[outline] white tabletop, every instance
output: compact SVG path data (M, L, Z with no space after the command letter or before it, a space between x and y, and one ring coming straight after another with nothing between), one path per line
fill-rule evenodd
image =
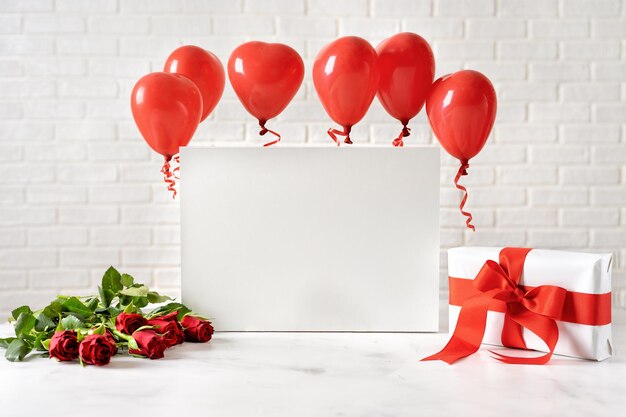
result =
M121 412L127 416L269 416L276 417L369 416L412 417L420 415L429 416L552 416L559 415L604 416L621 414L626 406L626 358L619 355L601 363L555 356L546 366L518 366L502 364L490 358L485 350L452 366L439 362L419 362L420 358L437 351L448 340L445 334L253 333L217 333L209 344L184 344L168 350L164 359L154 361L118 356L106 367L82 367L76 363L58 363L53 360L35 357L19 364L0 360L0 413L8 417L30 415L62 416L68 411L83 410L89 417L108 416ZM616 326L613 331L616 351L626 347L625 326ZM8 325L1 325L0 335L7 336L13 331Z

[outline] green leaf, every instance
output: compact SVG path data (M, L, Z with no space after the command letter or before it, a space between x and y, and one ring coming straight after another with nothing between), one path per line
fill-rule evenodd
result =
M36 323L36 319L31 313L25 312L20 313L14 326L15 328L15 333L17 337L21 337L21 336L29 334L34 327Z
M146 330L151 329L149 330L156 329L156 326L148 325L143 325L145 326L141 326L134 331L137 332L142 330Z
M147 297L149 302L154 304L157 303L161 303L172 300L173 299L165 295L161 295L156 292L152 292L148 292Z
M121 277L121 282L123 286L128 287L132 286L134 283L134 279L131 275L124 273Z
M124 308L123 312L126 313L131 313L129 314L138 313L139 311L139 310L133 303L131 298L131 302Z
M103 335L106 333L106 329L104 325L100 325L94 329L92 334L96 334Z
M107 310L110 316L114 317L120 314L121 310L115 307L109 307Z
M63 303L63 307L69 311L75 313L88 317L94 313L89 308L76 297L70 297Z
M136 307L140 309L147 306L149 304L148 297L136 297L134 298L133 299L133 305L134 303Z
M39 332L41 332L49 330L54 329L56 325L53 320L49 317L42 311L37 317L36 319L35 330Z
M43 309L41 313L44 314L51 319L53 319L57 317L61 314L63 310L63 306L61 302L55 301L53 301L47 306Z
M143 285L138 285L140 286L136 286L120 290L119 293L120 294L133 297L146 297L148 294L149 290L147 286Z
M60 325L63 330L75 330L81 328L84 324L82 320L73 315L67 315L69 316L63 318L60 322Z
M41 343L43 348L47 351L49 350L50 340L52 339L45 339L44 341L43 339Z
M123 289L121 281L121 276L119 272L111 265L104 274L102 280L102 289L109 290L115 293Z
M0 338L0 347L5 349L8 348L8 347L12 341L16 339L15 337L9 337L7 338Z
M17 361L21 361L33 348L25 341L20 339L15 339L9 345L5 355L6 359L13 362Z
M119 295L119 307L125 310L125 308L133 303L133 297L123 295Z
M104 289L103 287L99 286L98 285L98 290L100 297L101 303L102 303L104 307L109 307L114 297L114 293L109 289Z
M25 305L23 305L13 310L11 314L13 320L17 320L20 314L22 313L26 313L31 314L33 313L29 306Z
M128 345L129 349L139 350L139 347L136 341L132 336L128 341Z
M165 315L174 311L178 311L177 319L179 321L187 314L191 312L191 310L183 304L175 302L172 302L157 308L148 314L148 318L151 318L163 315Z
M45 332L41 332L40 334L39 332L33 344L33 348L39 351L45 351L49 349L43 346L43 341L50 338L49 337L52 335Z
M94 312L97 310L99 303L99 301L97 297L92 297L94 298L90 298L88 302L85 304L87 308L93 312Z

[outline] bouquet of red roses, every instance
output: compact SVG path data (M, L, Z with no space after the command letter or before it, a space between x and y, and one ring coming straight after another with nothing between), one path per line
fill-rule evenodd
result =
M78 359L80 363L100 366L107 365L115 353L127 353L134 356L156 359L163 358L166 349L184 342L208 342L212 337L214 330L210 321L193 314L186 306L149 289L146 285L135 283L134 278L127 274L121 274L111 266L105 273L98 289L98 296L59 296L42 310L32 311L28 305L15 308L9 320L15 328L15 337L0 339L0 347L6 348L6 358L10 361L20 361L34 350L61 361L72 361ZM142 310L151 304L162 304L146 313Z

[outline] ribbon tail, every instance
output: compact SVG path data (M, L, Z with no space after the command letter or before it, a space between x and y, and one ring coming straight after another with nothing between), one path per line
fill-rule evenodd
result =
M342 134L342 132L336 129L332 128L331 128L329 129L328 129L327 133L331 138L337 145L338 147L340 146L340 142L337 136Z
M175 199L177 193L175 188L176 182L176 178L170 170L170 159L166 158L166 159L161 170L164 176L164 181L167 185L168 191L172 192L172 198Z
M403 138L409 136L410 134L410 128L408 128L405 123L399 136L395 139L394 139L392 143L394 147L404 147Z
M535 313L527 309L521 305L516 305L515 307L511 306L511 319L521 326L526 328L541 338L548 347L549 352L541 356L528 358L524 357L517 357L505 355L496 352L490 351L494 356L495 359L508 364L528 364L541 365L547 363L552 356L558 340L559 334L558 327L554 319Z
M341 136L345 137L344 142L344 143L348 144L352 144L353 143L349 135L350 135L351 127L345 127L343 131L336 129L332 128L328 129L327 133L333 140L337 145L339 148L341 142L337 136Z
M266 147L274 145L281 141L281 135L276 132L268 129L264 127L263 126L261 132L260 130L260 135L264 136L267 132L273 135L278 139L271 141L264 144L263 147Z
M468 197L468 193L466 188L458 183L460 177L467 174L467 168L469 168L469 164L466 163L462 164L457 173L454 180L454 183L457 189L461 190L464 194L461 202L459 208L462 214L467 217L466 224L469 229L475 231L475 226L471 223L473 218L471 213L464 211L464 207L466 203Z
M504 355L494 351L490 350L488 351L493 355L492 358L504 363L508 364L531 365L542 365L547 363L551 359L552 353L548 353L542 356L526 358L522 357L516 357Z
M454 332L446 346L440 352L422 359L422 361L441 360L449 364L451 364L462 358L469 356L476 352L479 348L484 335L486 324L488 307L495 295L502 290L496 289L475 296L467 300L462 307L456 325Z
M501 341L503 346L512 348L523 349L527 349L523 335L523 328L508 315L510 314L505 314L503 327L501 335Z

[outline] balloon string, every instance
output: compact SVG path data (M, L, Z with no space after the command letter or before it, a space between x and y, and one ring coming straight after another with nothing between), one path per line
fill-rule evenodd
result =
M405 123L402 130L400 134L397 138L393 140L392 144L396 147L404 147L403 138L404 137L410 136L410 127L409 129Z
M267 133L269 133L277 137L275 140L268 142L263 145L263 147L266 147L271 146L281 141L281 135L274 131L270 130L265 127L264 123L260 123L261 131L258 133L262 136L263 136Z
M178 165L172 172L173 176L176 180L178 180L180 179L179 175L180 167L180 158L178 155L173 158L174 160Z
M176 182L176 178L170 170L170 160L166 158L161 171L164 175L164 181L167 185L168 191L172 192L172 198L175 199L177 193L175 188Z
M475 226L471 224L473 218L471 213L467 212L463 210L466 203L468 197L468 193L466 188L458 183L461 176L467 175L467 170L469 167L469 163L462 163L454 179L454 183L457 189L461 190L464 194L461 202L459 207L462 214L467 217L466 224L469 229L475 231Z
M353 143L349 135L350 135L351 127L347 126L349 127L344 127L344 130L342 131L332 128L330 128L327 132L328 134L333 140L337 145L339 148L340 144L340 141L337 136L345 136L344 143L348 144L352 144Z

